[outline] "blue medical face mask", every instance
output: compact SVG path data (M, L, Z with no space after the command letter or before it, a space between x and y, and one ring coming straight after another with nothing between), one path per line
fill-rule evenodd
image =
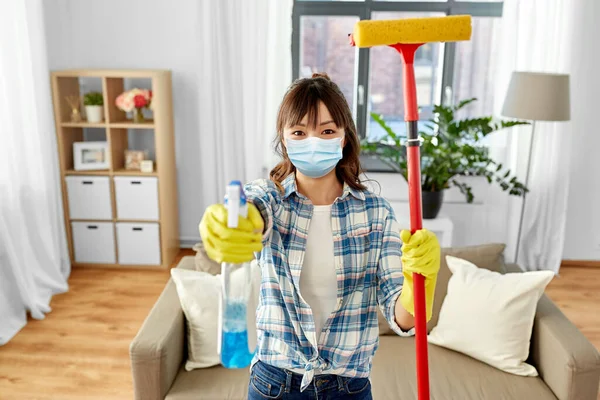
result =
M342 153L341 138L327 139L323 139L315 137L310 137L300 140L296 140L290 139L286 140L286 147L288 156L293 165L303 174L309 177L315 178L319 178L324 176L334 169L337 164L343 157Z

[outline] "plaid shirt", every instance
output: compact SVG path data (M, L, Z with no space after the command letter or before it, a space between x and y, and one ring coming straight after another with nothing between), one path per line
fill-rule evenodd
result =
M259 304L256 317L258 341L257 351L253 364L259 360L280 368L305 370L302 389L310 385L316 369L325 373L351 377L369 377L373 356L378 346L379 331L377 309L378 304L394 331L400 335L410 335L413 331L403 332L395 322L394 310L403 282L401 263L401 248L400 229L390 205L385 199L368 191L355 190L344 184L343 194L333 203L331 223L334 245L334 256L337 279L337 307L325 324L321 333L315 332L315 323L310 307L302 298L299 291L300 277L313 207L311 201L297 191L295 175L291 174L282 183L285 193L281 193L271 180L259 180L245 185L246 195L262 214L266 227L262 251L257 255L262 274Z

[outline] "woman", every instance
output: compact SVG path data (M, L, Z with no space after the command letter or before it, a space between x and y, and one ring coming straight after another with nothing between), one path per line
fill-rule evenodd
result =
M279 109L277 124L277 149L283 160L271 171L269 180L259 180L246 185L245 191L250 203L248 218L241 218L238 229L227 228L227 211L221 203L207 208L200 225L201 236L208 255L217 262L244 262L254 258L253 252L257 252L262 275L261 291L257 316L258 347L251 369L248 399L371 399L370 375L372 359L378 344L378 304L395 333L402 335L412 335L414 306L412 291L412 272L422 273L426 279L427 315L430 319L440 254L439 244L432 232L421 230L412 235L407 231L400 231L392 209L387 201L371 192L360 182L359 141L349 107L338 86L323 74L315 74L312 78L297 80L288 90Z

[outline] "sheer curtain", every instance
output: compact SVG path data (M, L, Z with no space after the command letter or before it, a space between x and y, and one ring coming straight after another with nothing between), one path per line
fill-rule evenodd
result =
M546 269L558 272L560 265L565 237L566 216L569 185L569 170L572 136L572 123L564 122L536 122L536 133L533 148L528 194L525 208L518 263L527 270ZM512 70L561 73L570 73L577 61L577 55L583 47L584 42L574 40L577 23L573 9L577 8L572 0L505 0L502 19L503 29L499 59L496 104L496 109L500 111ZM509 139L509 157L512 170L516 171L520 180L524 181L531 135L531 126L513 128ZM509 236L507 241L509 258L514 258L522 198L512 198L509 204ZM575 85L571 85L571 98L575 98L577 94Z
M199 47L202 60L199 73L200 89L200 107L198 111L200 122L200 150L202 185L204 206L222 200L226 184L233 179L247 181L266 176L266 170L274 164L271 142L275 135L275 122L278 105L291 81L291 66L292 0L259 0L250 2L233 0L213 1L202 0L198 24L201 28Z
M51 310L49 306L52 295L67 291L67 279L70 272L70 265L64 229L56 147L44 34L42 0L0 1L0 229L0 345L9 341L27 322L27 311L36 319L41 319Z

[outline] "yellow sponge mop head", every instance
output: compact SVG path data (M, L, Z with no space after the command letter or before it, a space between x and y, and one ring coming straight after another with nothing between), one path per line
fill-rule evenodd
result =
M363 20L356 23L354 29L353 36L354 44L359 47L369 47L381 45L391 45L399 43L413 43L444 42L469 40L471 36L471 15L458 15L453 16L391 20Z

